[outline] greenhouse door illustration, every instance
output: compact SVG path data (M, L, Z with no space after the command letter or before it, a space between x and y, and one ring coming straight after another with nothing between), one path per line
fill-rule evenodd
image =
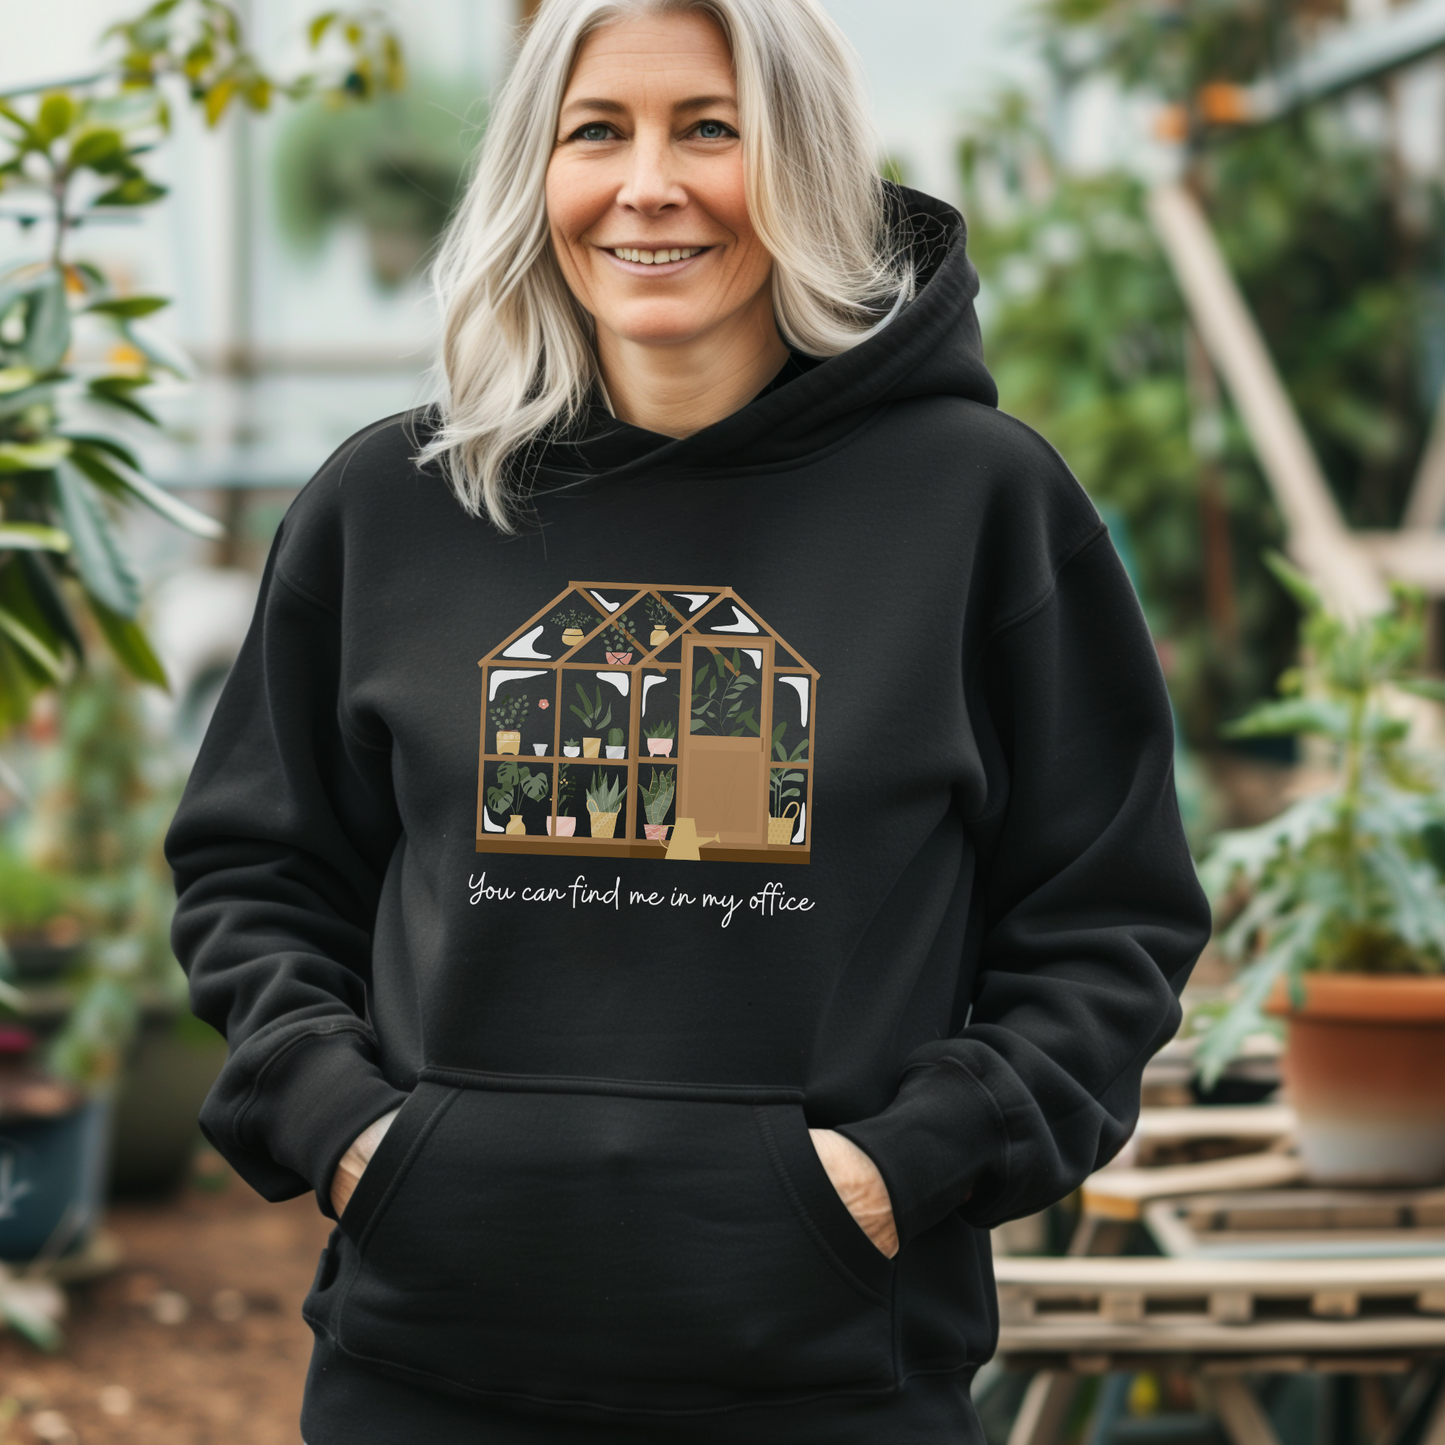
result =
M766 744L771 734L773 682L773 640L749 636L745 647L728 639L685 638L676 816L693 818L700 838L716 835L721 846L765 845L768 831L769 758Z

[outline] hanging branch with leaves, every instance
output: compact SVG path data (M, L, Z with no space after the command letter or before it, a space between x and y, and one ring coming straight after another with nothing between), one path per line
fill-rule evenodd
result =
M405 82L400 43L377 11L318 14L308 29L312 50L334 49L337 62L282 81L266 72L247 46L238 14L225 0L158 0L133 20L111 27L103 37L119 52L109 67L65 86L0 93L0 190L20 204L13 216L24 230L48 223L47 254L0 273L0 730L25 718L36 694L61 680L85 655L81 607L127 670L142 681L165 687L166 677L138 621L141 587L116 535L119 509L140 502L198 537L218 537L221 527L147 478L137 455L124 441L83 428L83 409L107 411L159 427L142 395L161 373L190 374L185 355L147 322L169 303L165 297L121 294L97 266L68 259L68 245L77 229L159 201L167 191L145 168L171 130L168 83L177 78L214 127L234 103L259 114L279 95L297 99L319 94L335 105L366 99ZM86 367L69 358L79 328L111 332L106 362Z

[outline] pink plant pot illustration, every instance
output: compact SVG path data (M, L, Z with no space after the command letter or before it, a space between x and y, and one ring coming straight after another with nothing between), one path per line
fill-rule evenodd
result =
M665 841L670 825L662 824L644 823L645 836L647 840L660 842Z
M606 652L606 659L609 664L616 665L626 665L631 663L632 657L632 653L630 650L625 652L616 652L610 651Z
M670 756L674 742L674 738L647 738L647 743L649 755L658 756Z
M556 820L556 837L571 837L575 835L576 816L559 816ZM547 831L549 835L553 835L553 819L549 816L546 820Z

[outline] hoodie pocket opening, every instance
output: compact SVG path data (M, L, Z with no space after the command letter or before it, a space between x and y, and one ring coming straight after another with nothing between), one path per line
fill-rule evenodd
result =
M780 1402L824 1395L885 1393L896 1386L890 1294L891 1268L832 1193L840 1218L814 1215L816 1184L789 1157L798 1137L811 1149L800 1105L762 1106L796 1119L772 1120L781 1166L760 1131L755 1104L542 1091L441 1089L431 1105L409 1099L357 1189L379 1160L382 1168L346 1234L360 1243L335 1333L341 1347L358 1357L488 1394L647 1411L711 1411L756 1401ZM877 1271L869 1276L848 1253L850 1242L877 1255Z

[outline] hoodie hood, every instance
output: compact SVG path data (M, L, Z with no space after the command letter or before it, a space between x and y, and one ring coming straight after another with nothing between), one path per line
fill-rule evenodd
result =
M977 272L966 252L966 225L959 211L944 201L885 181L893 218L915 263L917 294L883 329L847 352L822 360L785 385L768 391L730 416L686 438L672 439L604 416L602 426L585 438L552 444L542 454L537 478L545 491L549 475L575 487L578 471L616 480L661 466L690 471L730 469L792 462L832 444L856 428L880 405L931 396L953 396L996 407L998 391L985 365L974 302L980 286Z

